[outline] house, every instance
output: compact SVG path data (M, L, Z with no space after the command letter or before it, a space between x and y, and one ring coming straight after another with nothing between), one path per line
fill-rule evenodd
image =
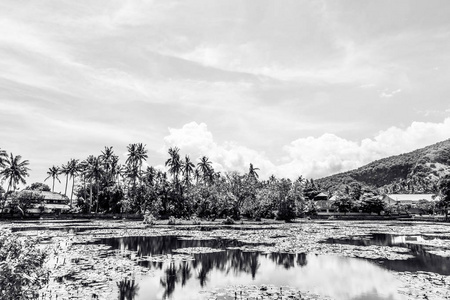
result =
M318 211L325 211L329 212L330 209L332 209L332 201L329 201L328 196L328 195L322 192L321 192L313 198L314 201L316 205Z
M69 203L69 199L67 196L57 193L47 191L27 190L22 190L18 195L18 197L25 199L29 204L25 210L26 213L34 214L49 213L59 213L67 211L70 209ZM7 212L11 210L12 201L10 199L5 207L5 211Z
M433 194L388 194L381 196L382 201L391 206L396 206L398 211L403 210L407 211L408 213L417 214L421 214L423 211L422 205L418 205L422 202L425 201L429 203L435 203L440 200L440 197Z
M392 205L400 204L405 205L413 205L418 203L423 200L433 202L439 201L440 200L439 196L437 196L434 194L387 194L382 196L382 200L386 203Z

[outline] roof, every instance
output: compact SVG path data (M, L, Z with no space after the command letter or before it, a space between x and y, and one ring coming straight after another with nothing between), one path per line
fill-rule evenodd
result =
M328 200L328 196L324 193L322 192L320 193L314 197L314 200L318 201L319 200Z
M70 206L69 205L61 204L45 204L44 207L50 209L58 209L69 210L70 208Z
M438 198L435 194L387 194L386 196L395 201L400 201L400 202L404 201L408 201L417 202L421 200L431 201L435 201L439 200L439 196Z
M59 193L57 193L46 191L27 190L23 190L22 192L27 192L32 193L39 194L44 197L44 200L68 200L68 197Z

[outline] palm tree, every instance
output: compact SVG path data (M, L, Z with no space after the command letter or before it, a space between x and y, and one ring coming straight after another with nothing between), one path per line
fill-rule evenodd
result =
M259 168L255 168L252 163L250 163L248 177L257 180L259 176L256 171L260 169Z
M169 166L169 173L171 173L173 177L176 184L178 183L178 176L180 172L182 167L182 163L180 159L179 152L180 148L174 147L176 148L169 148L168 152L170 156L170 158L165 162L165 166Z
M127 156L128 156L125 163L128 165L134 165L136 160L136 152L137 144L129 144L127 147L128 152Z
M135 189L136 185L136 181L139 177L140 179L140 173L138 167L134 165L129 165L128 163L125 167L124 173L126 177L130 179L133 184L133 190Z
M4 161L4 169L0 173L0 175L8 180L7 194L12 186L15 191L18 183L26 184L25 177L29 176L28 171L30 170L27 166L29 165L29 161L25 160L21 162L22 157L20 155L14 156L11 152L9 159Z
M195 166L191 161L188 155L187 156L186 154L184 163L182 165L182 172L184 176L184 181L187 187L188 186L190 185L190 179L191 175L194 171Z
M139 143L137 144L131 144L127 147L128 153L128 157L126 161L126 164L130 164L136 166L138 166L140 170L144 161L148 158L147 151L145 148L146 145L141 144L143 143Z
M0 150L0 168L6 167L5 166L5 161L7 160L8 156L6 151L1 149Z
M70 160L66 165L62 165L60 169L61 170L60 173L65 175L66 177L65 191L64 193L67 197L67 192L68 180L70 176Z
M202 175L204 180L208 177L209 177L212 172L212 164L208 157L204 156L201 158L199 163L197 163L197 169L200 171Z
M72 159L69 161L68 168L68 173L71 178L72 176L72 185L70 201L70 205L72 208L72 202L74 187L75 181L75 177L79 174L80 170L79 160L77 159Z
M58 177L58 176L60 173L60 168L56 166L52 166L52 167L48 169L47 174L48 175L50 175L43 181L45 181L51 177L53 182L52 185L52 192L54 192L54 189L55 179L58 180L59 183L61 183L61 182Z
M111 171L113 166L112 165L115 160L116 155L115 157L112 145L111 147L105 147L105 149L100 156L100 158L103 163L107 177L108 177L107 180L109 182L111 178Z
M194 177L196 181L196 184L198 184L199 180L201 176L201 175L200 171L196 168L194 171Z
M4 169L0 173L0 177L4 177L8 182L8 186L6 195L9 193L11 186L15 191L18 183L26 184L25 177L29 176L28 172L30 169L26 166L30 165L28 160L21 161L22 157L20 155L14 156L11 152L9 159L4 160ZM3 213L4 206L6 201L6 197L4 202L3 200L1 212Z
M146 145L141 144L143 143L138 143L136 149L136 157L137 163L141 172L142 163L148 158L147 152L149 152L145 149Z
M91 155L92 156L89 156L86 162L87 162L86 174L85 174L88 179L90 179L91 185L90 183L91 188L90 197L90 211L92 207L92 180L96 181L95 182L97 193L96 209L96 213L98 212L99 198L99 182L101 177L103 176L104 172L101 159L99 157L95 157Z
M157 173L155 168L151 166L149 167L147 167L147 169L145 173L145 177L147 184L151 185L152 187L154 184Z
M88 160L83 160L79 165L79 170L83 184L83 198L85 202L86 200L86 184L88 165Z

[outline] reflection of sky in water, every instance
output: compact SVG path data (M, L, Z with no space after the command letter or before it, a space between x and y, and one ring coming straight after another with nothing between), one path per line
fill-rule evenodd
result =
M182 287L182 279L179 271L177 276L172 277L173 290L170 294L172 299L199 299L201 289L207 290L230 285L258 285L265 284L270 285L295 287L301 290L329 296L335 300L366 299L401 299L397 293L398 283L392 274L372 263L359 259L329 256L306 255L307 264L303 266L295 265L287 269L282 265L278 264L267 255L262 254L257 256L259 266L253 280L251 272L233 270L227 273L224 269L213 267L206 276L206 284L202 288L200 278L202 263L198 263L195 268L191 265L191 276ZM140 288L137 300L151 300L162 299L167 295L166 270L170 267L170 263L164 263L161 270L156 271L155 275L146 277L138 283ZM172 270L181 268L181 262L176 262L172 266ZM229 260L225 265L230 266ZM207 254L206 256L216 254Z
M438 240L449 237L443 236L402 235L396 235L375 233L367 236L360 236L352 238L348 238L336 239L330 238L324 241L324 243L337 244L345 244L359 246L395 246L409 249L413 257L405 260L401 259L395 260L379 259L378 261L383 263L383 267L392 270L400 272L416 272L420 271L429 272L450 276L450 258L437 255L427 252L434 249L431 247L419 243L428 240Z
M399 283L390 272L367 260L328 255L272 253L266 254L236 250L225 250L213 253L194 254L194 260L187 261L159 262L140 262L141 266L146 266L152 270L151 275L146 276L138 282L138 292L134 300L159 300L163 299L184 300L208 299L208 295L200 293L202 290L209 291L222 287L242 285L264 285L287 286L306 291L327 296L337 300L392 300L403 299L396 293ZM106 244L116 249L136 251L136 256L157 256L163 254L171 255L173 250L178 248L201 247L207 247L223 249L242 244L232 240L181 240L174 236L142 237L107 238L99 240L98 243ZM128 300L133 298L122 298Z

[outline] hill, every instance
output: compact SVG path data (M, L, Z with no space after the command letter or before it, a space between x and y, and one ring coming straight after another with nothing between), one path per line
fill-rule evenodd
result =
M333 175L315 180L324 190L334 190L338 189L344 185L349 185L353 183L357 183L364 187L372 189L377 189L382 192L411 193L436 192L438 179L450 173L450 139L407 153L378 160L361 167L357 169Z

